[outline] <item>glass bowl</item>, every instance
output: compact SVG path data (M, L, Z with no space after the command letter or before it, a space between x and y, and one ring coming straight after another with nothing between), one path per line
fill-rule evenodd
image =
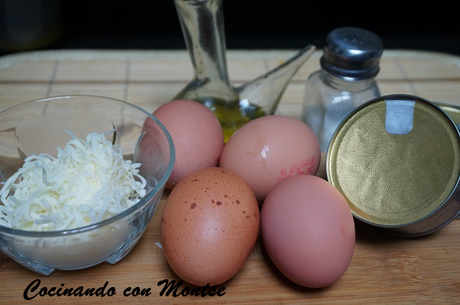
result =
M157 119L143 109L126 102L101 96L75 95L46 98L25 103L0 112L0 186L21 168L27 156L45 153L56 156L58 147L63 149L71 138L64 130L69 131L78 138L84 140L89 132L106 133L106 138L121 149L124 159L141 164L138 171L146 180L146 194L138 202L115 216L96 223L77 228L57 231L36 231L12 228L0 224L0 250L23 266L43 275L49 275L55 270L72 270L86 268L105 262L114 264L121 260L132 250L147 228L162 196L165 184L171 173L176 158L172 140L167 130Z

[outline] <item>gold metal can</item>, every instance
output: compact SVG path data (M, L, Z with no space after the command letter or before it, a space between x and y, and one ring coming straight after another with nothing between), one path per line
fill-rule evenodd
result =
M435 104L441 108L453 121L457 126L458 128L460 125L460 105L453 104L449 103L441 102L434 102L434 104Z
M397 234L408 236L419 236L429 234L446 225L456 218L460 211L460 190L459 186L460 168L460 137L458 128L450 116L437 105L420 97L409 95L387 95L372 100L355 109L340 125L333 136L328 150L326 163L327 179L346 197L354 217L371 225L388 229Z

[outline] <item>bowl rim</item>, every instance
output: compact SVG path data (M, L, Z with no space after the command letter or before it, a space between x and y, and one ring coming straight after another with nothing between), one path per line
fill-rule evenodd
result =
M160 189L163 189L172 172L176 157L174 144L171 135L162 122L156 118L153 114L138 106L129 102L119 99L100 95L84 94L69 94L67 95L59 95L37 99L21 103L0 111L0 116L4 113L27 105L33 103L49 102L55 100L61 100L79 97L80 98L87 98L102 99L114 103L121 104L139 111L143 113L149 118L153 120L160 128L167 140L170 152L170 158L165 173L153 188L143 197L137 203L120 213L107 219L81 227L69 229L50 231L37 231L18 229L8 227L0 225L0 233L5 233L25 237L37 237L41 238L67 236L95 230L115 222L131 214L142 206L147 202L149 202Z

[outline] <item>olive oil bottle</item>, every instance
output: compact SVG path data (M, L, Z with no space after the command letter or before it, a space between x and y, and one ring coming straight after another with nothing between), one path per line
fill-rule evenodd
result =
M314 46L309 45L279 66L252 80L237 87L231 86L227 72L225 35L223 21L223 11L222 0L174 0L185 41L194 71L194 78L173 98L194 100L200 102L213 111L223 127L226 142L233 133L250 120L266 115L274 114L283 93L295 73L314 51Z
M175 0L176 7L187 47L190 55L195 75L191 82L174 97L174 99L187 99L201 102L215 113L223 128L225 141L240 127L250 119L240 109L240 98L230 84L226 64L225 51L226 47L223 26L223 19L222 0L191 1Z

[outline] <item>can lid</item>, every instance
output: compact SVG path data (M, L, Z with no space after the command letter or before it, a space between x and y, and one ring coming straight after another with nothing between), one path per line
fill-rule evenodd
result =
M442 109L435 104L415 96L405 95L390 95L377 98L366 103L357 108L341 123L333 137L327 153L327 178L346 198L354 216L368 223L382 227L401 227L416 223L427 218L440 209L453 195L457 190L460 176L460 141L459 132L454 122Z
M339 77L346 77L354 79L365 79L375 77L379 71L379 64L380 58L383 52L383 45L380 37L368 30L355 27L341 27L330 32L326 38L326 42L320 62L323 69L332 74Z
M442 109L453 121L457 126L458 127L460 128L460 105L443 102L433 102Z

